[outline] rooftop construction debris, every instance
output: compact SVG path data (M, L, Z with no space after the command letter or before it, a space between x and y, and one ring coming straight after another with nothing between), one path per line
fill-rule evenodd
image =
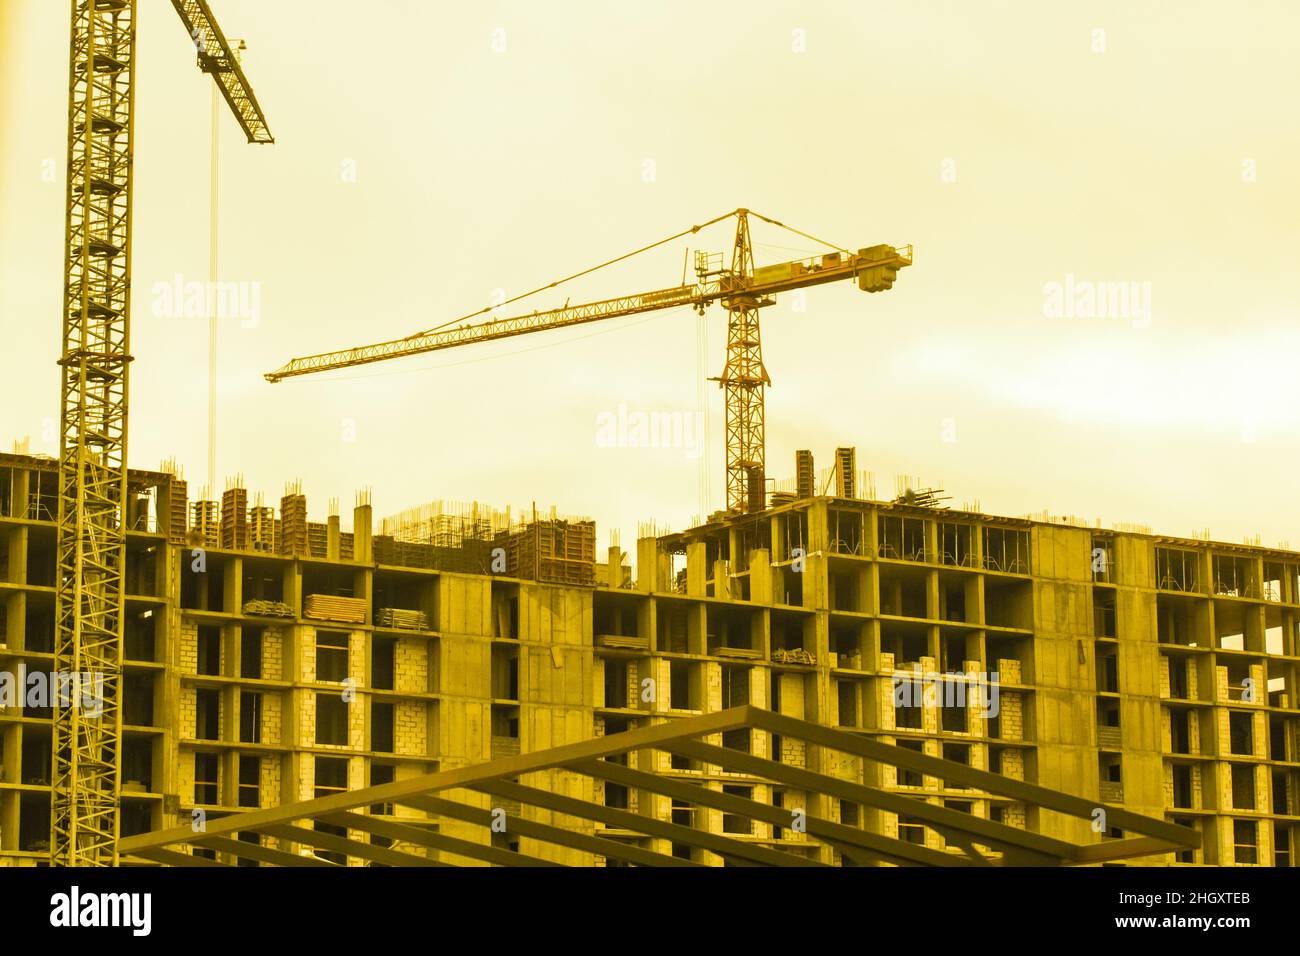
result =
M493 541L495 547L504 548L506 559L506 573L512 576L542 582L586 587L595 585L595 522L590 520L571 521L557 518L552 514L551 518L540 520L535 518L520 529L498 532Z
M589 519L559 518L552 508L549 517L538 519L534 510L530 519L512 519L511 509L500 511L476 503L454 504L436 501L384 519L374 544L378 563L468 573L497 573L532 580L590 586L595 584L595 523Z

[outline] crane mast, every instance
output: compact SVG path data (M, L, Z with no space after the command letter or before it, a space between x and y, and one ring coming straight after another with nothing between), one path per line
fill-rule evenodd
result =
M765 412L764 387L772 384L762 360L759 309L775 302L753 290L754 261L748 221L748 209L737 210L737 223L730 274L734 290L722 300L728 311L728 335L726 364L719 381L725 397L726 473L726 505L728 511L762 511L765 499Z
M891 288L898 270L912 264L912 246L877 245L852 252L842 249L817 257L755 268L749 222L751 215L807 238L814 238L743 207L707 222L707 226L735 215L737 222L729 268L723 267L721 255L696 254L696 282L635 294L505 318L445 324L404 338L295 358L264 377L273 384L297 376L342 369L515 336L689 305L702 314L708 305L719 301L728 311L727 363L717 380L726 397L726 502L729 512L762 511L766 495L764 388L772 384L762 359L759 309L773 304L775 294L853 278L863 291L876 292ZM697 226L637 251L648 249L704 228ZM564 278L518 298L556 287L569 279ZM629 259L630 253L604 265ZM490 312L485 308L465 319ZM570 278L596 271L590 268Z
M63 332L60 476L54 673L88 675L98 699L87 709L80 698L54 700L51 851L54 862L73 866L113 860L116 839L121 721L119 698L125 542L122 511L126 497L131 181L136 12L134 3L73 2L69 126L65 286Z
M119 706L124 618L130 317L132 178L137 0L72 0L63 321L62 326L59 488L54 656L50 854L53 863L65 865L108 865L117 863L122 719ZM251 142L272 142L263 117L205 0L172 0L198 50L200 67L213 75Z

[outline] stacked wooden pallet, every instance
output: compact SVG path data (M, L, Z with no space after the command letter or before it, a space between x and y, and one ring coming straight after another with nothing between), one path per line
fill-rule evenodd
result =
M772 653L772 662L777 663L811 665L816 664L815 655L801 648L787 649L775 649Z
M306 597L304 604L304 617L308 618L358 624L364 624L366 616L366 602L361 599L319 594L313 594Z
M294 614L293 609L285 602L255 599L246 602L243 606L243 614L251 616L280 617L292 618Z
M399 629L420 630L428 629L428 616L422 611L398 608L380 608L375 613L375 618L374 622L376 626Z
M636 636L603 634L596 636L595 641L598 646L622 650L649 650L649 638Z

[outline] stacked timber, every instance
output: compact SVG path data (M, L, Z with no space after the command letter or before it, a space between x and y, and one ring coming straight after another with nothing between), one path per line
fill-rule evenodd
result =
M294 614L293 609L288 604L278 601L256 599L245 602L242 610L244 615L253 616L293 618Z
M364 624L366 616L366 602L361 599L321 594L307 595L304 604L304 617L314 619L347 623Z
M398 608L380 608L375 613L374 623L378 627L413 630L428 630L428 616L422 611Z
M772 653L772 661L775 663L809 665L814 665L816 661L815 656L802 648L792 649L775 649Z
M595 641L598 646L621 650L642 651L649 649L649 639L645 637L622 635L601 634L596 636Z

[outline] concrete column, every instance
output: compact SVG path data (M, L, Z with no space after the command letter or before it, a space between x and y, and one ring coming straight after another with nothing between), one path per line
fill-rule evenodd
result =
M371 504L361 504L354 509L353 533L353 560L358 563L369 564L374 563L373 550L373 513Z
M327 535L326 558L330 560L339 560L341 555L341 545L340 516L331 514L327 519Z
M713 596L722 599L731 599L731 579L729 574L730 566L727 561L719 559L713 562L712 571L712 579L714 587Z
M373 624L373 592L372 571L367 568L358 568L354 574L354 596L365 602L365 624Z
M773 586L769 552L765 549L757 549L750 553L749 565L750 601L755 604L762 605L770 605L773 601Z
M636 588L645 593L652 593L669 589L669 584L661 577L660 558L656 539L652 537L645 537L637 540L637 577Z
M687 595L694 597L702 597L706 595L706 587L709 570L706 566L707 554L706 542L696 541L688 544L686 549L687 561Z
M224 562L223 575L223 609L226 613L241 614L243 602L242 591L242 560L236 557L231 557Z

